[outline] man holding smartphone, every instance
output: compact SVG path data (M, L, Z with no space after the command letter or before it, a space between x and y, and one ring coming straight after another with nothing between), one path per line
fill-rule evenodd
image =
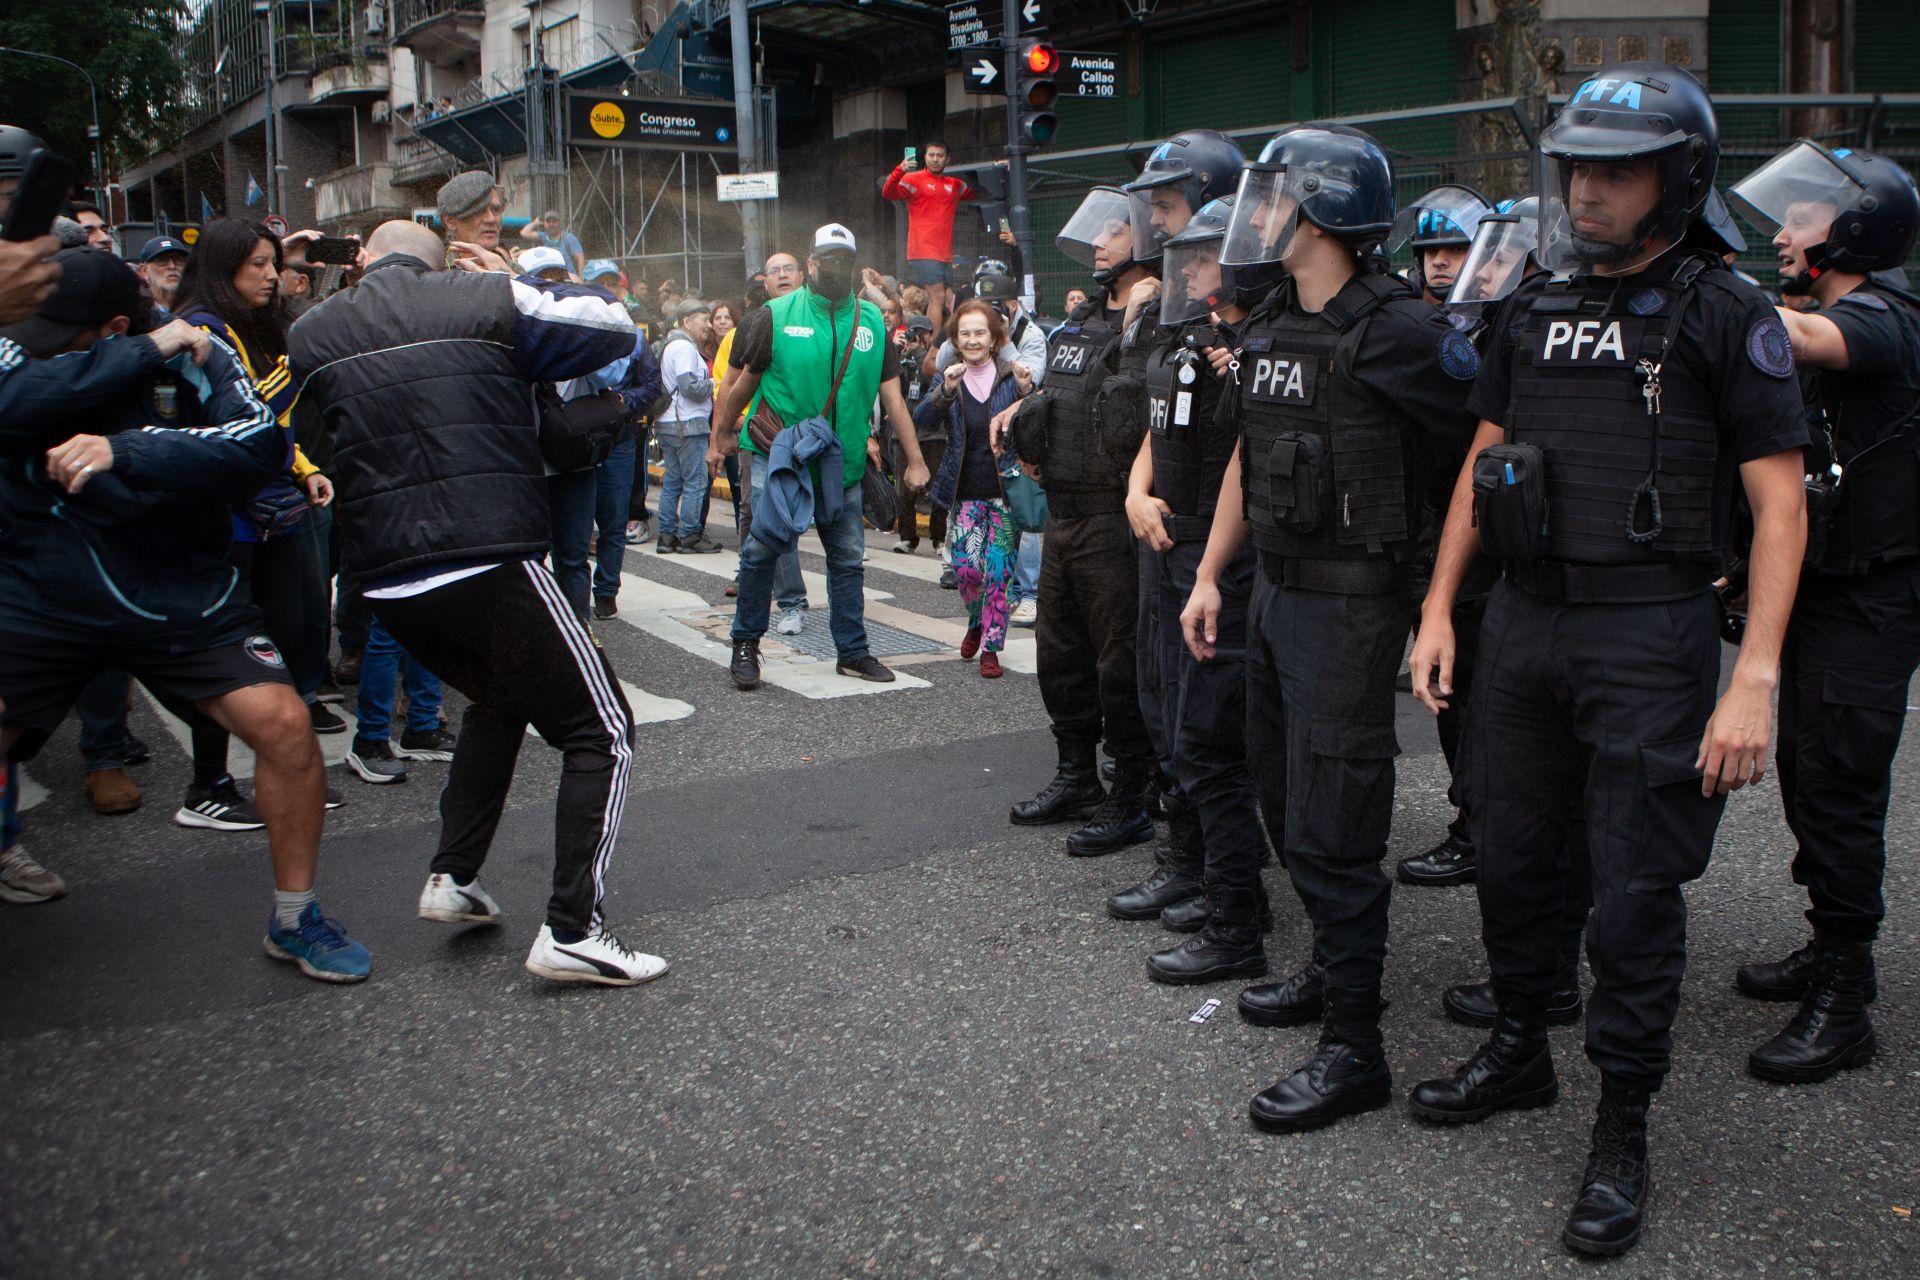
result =
M925 287L929 298L929 317L937 333L945 324L949 295L956 283L951 264L954 220L959 202L979 199L981 194L962 179L944 176L949 154L945 143L935 140L924 144L925 168L923 172L911 148L888 176L882 189L883 199L906 202L908 214L907 282Z

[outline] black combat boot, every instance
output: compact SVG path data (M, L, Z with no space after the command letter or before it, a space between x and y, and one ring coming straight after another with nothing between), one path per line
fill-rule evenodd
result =
M1294 1026L1322 1020L1324 1013L1324 971L1317 954L1309 964L1283 981L1249 987L1240 994L1236 1005L1243 1020L1254 1025L1272 1027Z
M1253 1097L1249 1116L1256 1127L1271 1132L1296 1132L1322 1127L1342 1117L1384 1107L1391 1099L1392 1081L1378 1030L1382 1005L1377 991L1328 988L1325 994L1326 1013L1318 1045L1311 1059L1285 1078Z
M1204 847L1198 815L1188 807L1180 806L1169 820L1169 846L1158 857L1159 865L1155 873L1142 882L1110 897L1106 904L1107 913L1115 919L1137 921L1158 919L1162 910L1201 898Z
M1169 985L1201 984L1233 978L1254 977L1266 974L1268 966L1258 922L1259 904L1255 890L1227 888L1214 884L1207 887L1207 898L1212 907L1211 919L1197 935L1180 946L1151 955L1146 962L1149 979Z
M1443 993L1443 1009L1447 1017L1458 1024L1476 1027L1493 1027L1500 1018L1493 985L1488 981L1450 986ZM1544 1023L1549 1026L1564 1026L1577 1024L1582 1019L1584 1008L1578 984L1571 984L1562 989L1556 989L1548 999L1544 1008Z
M1086 817L1092 814L1104 799L1105 793L1095 773L1096 744L1090 741L1062 739L1057 740L1058 758L1057 773L1050 783L1033 799L1014 804L1010 812L1010 821L1017 825L1042 825Z
M1427 1080L1415 1086L1408 1103L1414 1115L1442 1123L1474 1123L1504 1109L1524 1109L1548 1105L1557 1100L1559 1092L1546 1032L1543 1002L1508 998L1500 1003L1500 1015L1491 1036L1450 1078Z
M1740 966L1736 974L1736 985L1741 992L1755 999L1778 1002L1800 1001L1808 994L1816 963L1817 942L1811 942L1776 962L1758 962ZM1877 976L1870 956L1865 978L1865 999L1869 1004L1877 999Z
M1648 1161L1647 1117L1651 1091L1610 1076L1603 1076L1602 1093L1592 1133L1591 1149L1580 1192L1562 1234L1567 1247L1578 1252L1608 1256L1624 1253L1639 1240L1652 1185Z
M1397 876L1402 884L1419 887L1447 886L1474 882L1477 871L1477 856L1470 843L1463 837L1450 832L1446 839L1429 851L1400 859L1397 865Z
M1212 914L1212 907L1203 893L1185 902L1169 906L1160 913L1160 925L1169 931L1179 933L1195 933L1204 927ZM1258 924L1262 933L1270 933L1275 926L1269 899L1262 881L1257 892Z
M1144 807L1146 790L1151 776L1151 766L1121 761L1113 786L1085 826L1067 836L1067 852L1074 857L1104 856L1153 839L1153 821Z
M1874 1028L1866 1012L1867 987L1873 968L1871 944L1852 944L1822 939L1815 943L1815 966L1806 996L1786 1028L1749 1054L1749 1072L1762 1079L1785 1083L1818 1083L1841 1071L1866 1065L1874 1055L1877 1043Z

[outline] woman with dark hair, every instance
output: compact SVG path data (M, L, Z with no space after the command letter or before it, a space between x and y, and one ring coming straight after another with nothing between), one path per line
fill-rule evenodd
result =
M323 507L332 501L332 485L295 445L289 415L298 393L286 361L288 318L278 289L284 264L279 240L264 226L236 220L215 220L202 230L176 290L174 314L230 346L246 369L258 395L276 415L286 436L286 469L232 516L233 534L230 561L265 616L268 634L262 661L284 661L310 711L316 732L344 732L346 723L316 699L324 674L325 619L308 618L303 592L309 543L301 528L310 504ZM180 825L217 830L250 830L265 825L254 806L239 792L227 768L228 735L214 723L197 718L193 726L194 775L185 801L174 817ZM329 807L337 807L336 794L329 788Z

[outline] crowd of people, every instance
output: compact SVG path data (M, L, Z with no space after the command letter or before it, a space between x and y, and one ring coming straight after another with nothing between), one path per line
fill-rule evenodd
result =
M364 980L372 957L314 897L327 788L314 735L348 730L329 704L359 682L349 768L367 784L404 781L409 761L450 761L420 916L487 924L502 914L480 879L528 725L562 752L552 894L525 964L551 979L632 986L667 969L614 934L600 910L633 758L633 716L591 625L616 615L624 554L720 554L708 527L713 482L727 478L737 545L730 679L757 688L763 639L809 625L797 545L812 529L825 561L836 673L892 682L868 644L862 589L869 523L910 555L928 538L967 614L960 656L994 679L1011 626L1030 625L1058 769L1010 821L1070 825L1065 852L1095 858L1165 837L1150 875L1107 899L1108 914L1175 933L1145 959L1149 979L1179 986L1267 976L1276 852L1311 940L1285 977L1240 992L1238 1013L1255 1026L1320 1025L1314 1052L1250 1101L1257 1128L1296 1133L1386 1105L1394 1094L1382 1029L1398 676L1437 717L1456 810L1444 840L1393 869L1405 886L1475 885L1490 976L1439 993L1447 1016L1490 1033L1458 1071L1414 1086L1406 1105L1424 1121L1465 1124L1558 1099L1549 1028L1581 1022L1602 1085L1589 1159L1562 1238L1576 1252L1617 1255L1641 1238L1650 1188L1648 1110L1668 1070L1687 948L1684 885L1704 872L1726 797L1777 765L1813 939L1790 955L1741 967L1739 989L1798 1009L1747 1061L1757 1078L1805 1085L1869 1063L1891 770L1920 646L1920 304L1899 274L1920 226L1914 180L1884 156L1801 140L1721 194L1713 103L1684 69L1629 62L1585 82L1539 140L1545 185L1497 200L1451 183L1397 208L1388 153L1357 128L1309 124L1281 131L1251 160L1224 134L1193 129L1154 147L1133 183L1091 188L1056 243L1091 274L1051 333L1027 310L1019 257L952 270L953 209L977 195L930 142L882 187L911 208L906 282L865 266L853 232L827 222L800 254L774 252L736 300L704 299L592 258L554 210L503 244L505 196L488 172L458 174L438 195L444 237L411 221L382 224L348 267L310 264L314 235L215 221L192 247L158 236L124 264L79 207L73 248L51 236L0 248L0 672L9 778L72 710L97 810L137 808L126 714L131 679L191 725L195 776L176 821L217 830L267 829L276 883L264 949L329 982ZM0 898L35 903L63 893L59 876L26 856L7 810ZM1777 297L1730 266L1746 243L1733 209L1777 251ZM0 129L0 206L37 142ZM241 795L225 763L231 735L259 755L255 799ZM456 738L440 716L443 682L470 700ZM647 509L650 441L663 467L655 514ZM1740 652L1721 693L1722 636Z

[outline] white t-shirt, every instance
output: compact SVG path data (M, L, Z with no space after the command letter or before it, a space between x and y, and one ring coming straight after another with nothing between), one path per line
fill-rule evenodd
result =
M670 337L662 349L660 359L662 385L672 389L683 374L691 374L696 381L711 378L711 370L691 337ZM709 420L714 406L710 388L705 398L696 398L675 390L670 408L661 417L660 421Z

